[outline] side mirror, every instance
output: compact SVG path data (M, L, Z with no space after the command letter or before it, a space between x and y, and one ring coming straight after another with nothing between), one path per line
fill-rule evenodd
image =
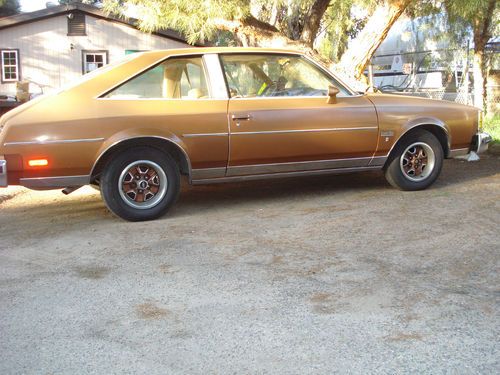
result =
M328 96L327 103L330 104L335 104L337 101L337 97L336 99L337 94L341 91L338 88L332 85L331 84L328 88Z

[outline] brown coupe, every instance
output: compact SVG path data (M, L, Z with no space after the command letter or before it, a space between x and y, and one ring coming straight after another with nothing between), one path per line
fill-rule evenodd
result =
M65 188L66 194L85 184L99 185L105 202L112 212L126 220L149 220L163 215L175 201L180 191L180 175L186 175L192 184L200 184L252 179L374 170L383 170L389 182L395 187L406 190L424 189L435 181L441 170L443 159L485 149L490 138L487 134L479 132L480 112L475 108L448 102L382 94L362 94L354 91L328 71L301 53L283 50L239 48L202 48L139 53L87 75L79 82L54 94L38 98L7 113L0 119L0 186L21 185L34 189Z

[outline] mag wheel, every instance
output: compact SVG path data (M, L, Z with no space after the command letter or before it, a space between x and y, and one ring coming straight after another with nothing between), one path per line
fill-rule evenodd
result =
M416 142L408 146L402 154L400 158L400 168L406 178L413 182L423 181L431 175L435 165L435 154L431 146L422 142Z
M442 147L437 138L431 133L424 130L418 130L405 137L396 147L388 162L385 172L386 178L391 185L402 190L421 190L427 188L436 180L440 173L442 166L444 155Z
M178 167L173 159L167 154L155 149L145 148L138 148L128 150L112 158L104 170L100 186L103 198L109 209L118 216L128 221L138 221L151 220L164 215L177 199L180 189L180 179Z
M164 171L161 166L154 162L149 160L139 160L131 163L125 167L120 175L118 182L118 189L124 202L132 208L144 210L152 208L159 204L167 192L168 186L168 179Z

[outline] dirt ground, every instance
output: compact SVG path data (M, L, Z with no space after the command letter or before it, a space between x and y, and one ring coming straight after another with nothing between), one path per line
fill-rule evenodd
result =
M390 187L381 174L371 173L193 187L185 186L179 202L167 217L153 222L127 223L110 215L96 191L86 187L66 197L59 192L37 192L8 188L0 193L0 374L86 374L139 373L155 374L196 373L292 374L373 373L425 373L496 374L500 372L500 289L499 276L500 242L500 156L486 155L480 162L446 161L441 177L431 189L420 192L401 192Z

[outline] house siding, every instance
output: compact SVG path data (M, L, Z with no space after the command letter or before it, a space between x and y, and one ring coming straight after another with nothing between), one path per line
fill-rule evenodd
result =
M45 93L55 90L64 85L76 80L82 76L82 51L101 50L108 51L108 63L114 62L124 57L126 50L146 50L180 48L185 48L190 45L158 35L144 33L130 26L86 14L86 36L67 36L67 15L61 15L7 28L0 31L0 49L18 49L20 58L21 78L35 83L30 85L30 92L36 93L40 91L38 85L42 86ZM14 95L16 90L16 83L0 83L0 93Z

